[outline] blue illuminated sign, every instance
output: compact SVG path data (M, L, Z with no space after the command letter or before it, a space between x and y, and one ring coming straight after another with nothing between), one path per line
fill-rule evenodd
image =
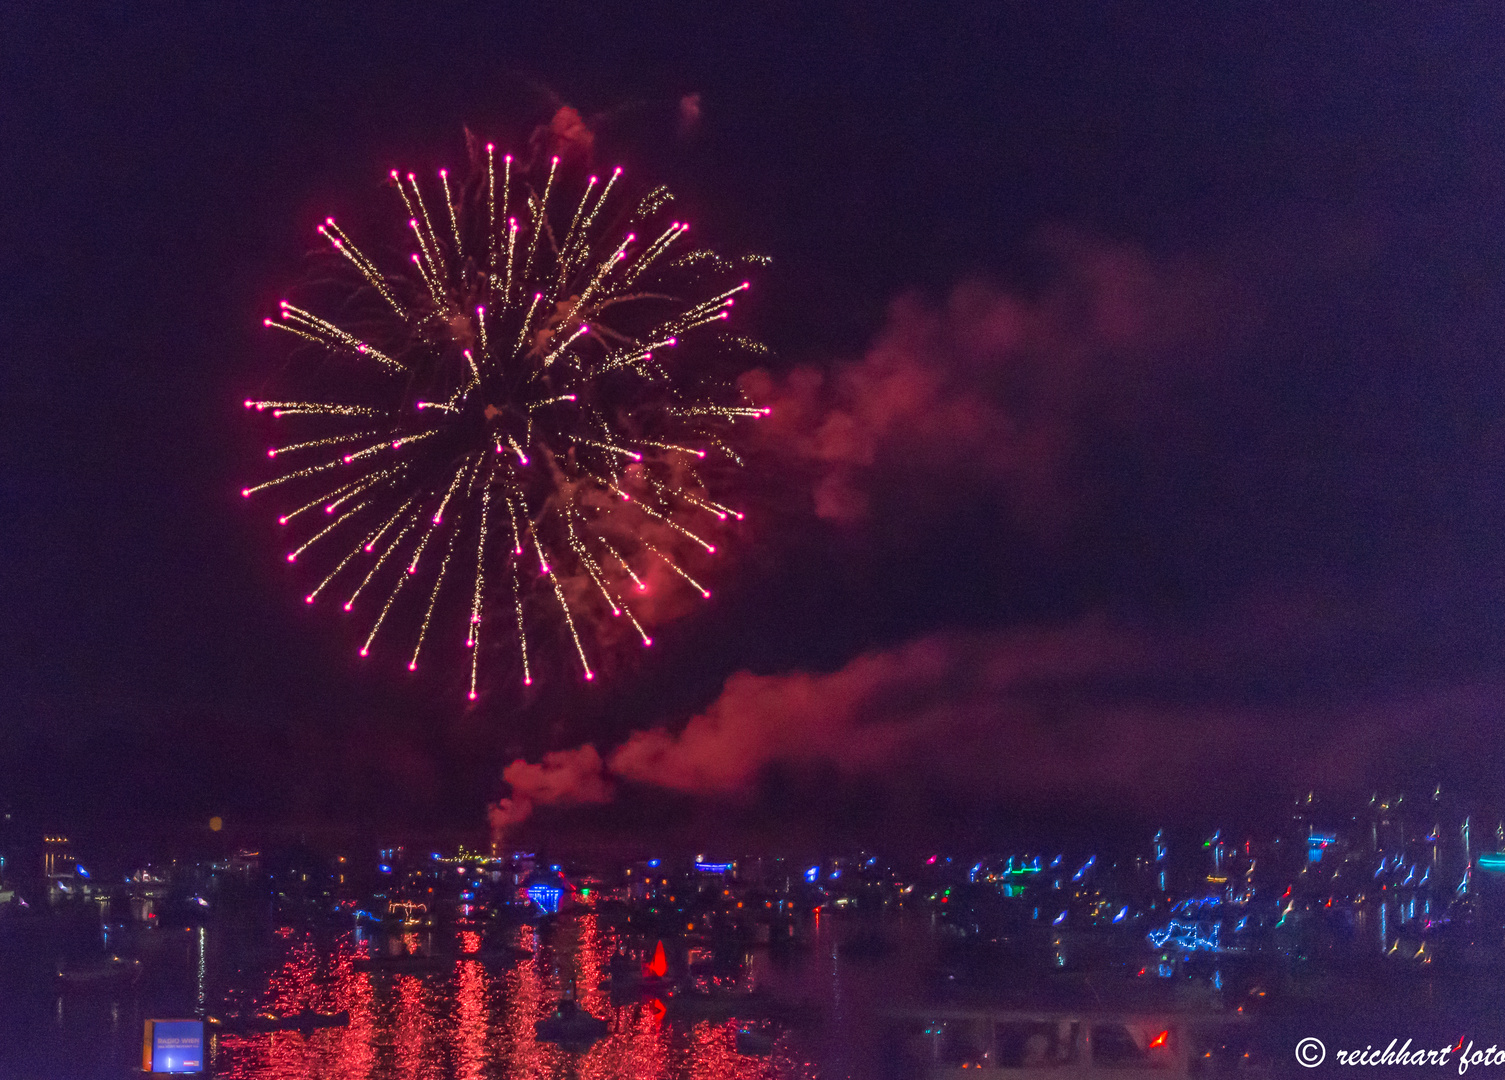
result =
M1314 863L1320 862L1327 847L1336 842L1337 838L1335 834L1322 834L1313 832L1308 839L1308 854L1309 862Z
M143 1072L179 1074L203 1072L204 1025L202 1020L146 1020L143 1052Z
M539 883L528 886L527 893L531 900L546 914L556 914L559 909L562 892L560 888Z

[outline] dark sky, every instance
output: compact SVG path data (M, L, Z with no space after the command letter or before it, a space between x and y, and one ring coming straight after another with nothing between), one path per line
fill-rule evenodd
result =
M601 6L7 5L0 15L0 566L0 796L40 821L305 822L477 826L508 762L592 743L609 763L585 796L636 829L708 804L769 828L791 818L938 828L961 808L1128 807L1147 813L1236 812L1306 783L1344 790L1433 779L1494 800L1505 753L1502 583L1505 35L1489 6L962 3L947 4ZM464 711L445 680L356 664L347 631L303 605L266 522L236 497L261 449L239 405L277 362L259 321L302 270L311 227L327 213L361 215L388 168L462 164L465 128L514 146L553 111L552 91L591 120L599 159L668 181L717 247L773 255L749 316L778 355L759 385L789 421L762 436L744 495L765 512L711 608L668 629L652 662L586 691L570 684ZM700 127L678 133L679 101L700 94Z

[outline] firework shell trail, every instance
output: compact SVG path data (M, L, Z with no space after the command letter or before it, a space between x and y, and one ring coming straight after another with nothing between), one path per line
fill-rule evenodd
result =
M692 247L663 187L636 199L620 168L605 176L574 176L554 158L530 176L489 144L467 178L392 170L388 188L406 250L353 240L332 217L318 225L326 269L264 320L288 352L274 392L244 404L270 430L264 469L241 495L274 503L291 572L312 574L302 599L343 609L362 657L385 650L415 671L423 658L455 655L468 701L507 680L530 685L549 668L593 681L627 642L651 646L650 629L709 598L716 554L745 515L720 488L735 465L738 429L767 413L736 389L737 364L763 347L727 330L760 256L734 260Z

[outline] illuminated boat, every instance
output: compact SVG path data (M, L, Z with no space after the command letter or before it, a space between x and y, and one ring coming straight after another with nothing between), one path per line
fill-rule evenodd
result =
M669 976L669 967L663 942L659 939L650 959L645 962L640 962L623 953L618 953L611 958L608 967L610 989L615 994L640 993L665 996L672 991L673 983Z

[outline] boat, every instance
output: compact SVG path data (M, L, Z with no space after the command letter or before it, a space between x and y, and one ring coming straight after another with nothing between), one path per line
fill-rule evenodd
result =
M296 1013L277 1014L268 1012L246 1017L222 1018L210 1018L211 1026L222 1031L232 1033L261 1033L291 1030L306 1033L316 1029L346 1027L350 1024L350 1014L348 1010L332 1013L326 1013L305 1009Z
M1034 1010L982 1007L937 1007L893 1011L891 1029L900 1044L895 1048L924 1080L956 1080L990 1074L1015 1080L1101 1080L1155 1077L1159 1080L1183 1080L1229 1070L1251 1079L1274 1076L1248 1017L1241 1014L1191 1014L1081 1010Z
M607 991L620 1000L628 1000L634 997L649 997L668 998L675 990L675 981L667 977L661 977L633 970L620 973L610 974L609 978L601 984L601 988Z
M372 957L358 957L352 962L356 971L428 972L447 969L455 962L456 957L452 955L430 955L409 953L400 955L380 955Z
M486 964L508 964L532 959L535 955L532 951L518 946L504 945L487 945L475 952L459 954L458 960L474 960Z
M535 1035L538 1041L573 1046L588 1046L606 1036L609 1029L607 1021L596 1017L580 1008L576 1001L570 997L558 1000L553 1013L535 1023Z
M608 987L613 994L621 995L638 993L656 996L666 996L672 992L674 984L670 978L666 953L661 939L657 944L651 959L646 962L638 962L620 951L611 958L608 965Z
M775 1041L772 1035L745 1026L739 1027L734 1036L735 1049L737 1053L747 1056L754 1056L765 1057L771 1055L774 1049Z
M737 991L680 989L667 1000L667 1014L677 1019L718 1021L735 1018L762 1018L780 1017L799 1010L799 1006L782 1002L761 991Z
M84 990L97 989L101 990L116 989L133 986L140 981L141 973L141 962L136 959L129 959L116 955L101 962L79 967L67 967L60 961L57 967L57 979L59 986L67 989Z

